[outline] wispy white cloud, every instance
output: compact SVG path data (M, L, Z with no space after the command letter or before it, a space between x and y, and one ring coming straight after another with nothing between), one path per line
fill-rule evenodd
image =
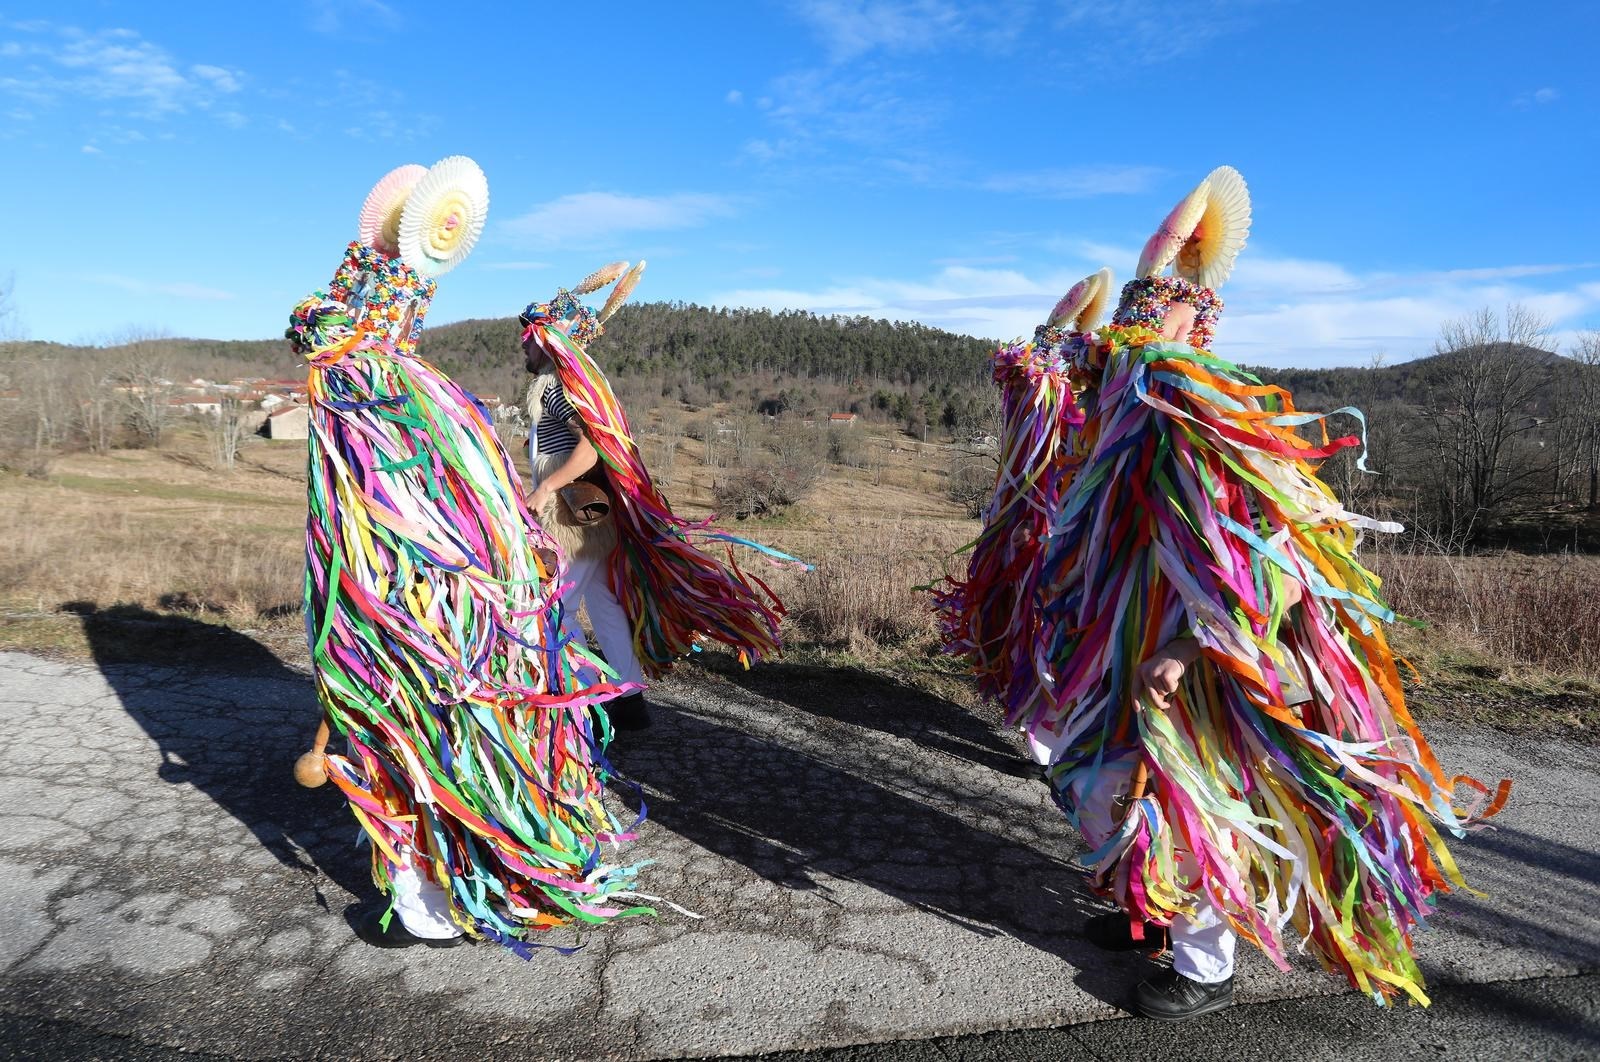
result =
M726 197L708 194L687 193L659 196L638 196L607 192L586 192L566 195L538 206L504 224L504 230L518 241L536 246L563 245L589 247L605 244L621 234L689 229L736 213L736 203Z
M1273 298L1316 296L1359 291L1367 283L1342 266L1332 262L1254 254L1247 248L1239 257L1227 284L1225 294L1236 303L1243 296L1259 296Z
M401 20L397 10L381 0L310 0L310 25L314 32L331 35L342 32L348 24L347 19L369 25L374 23L387 28L395 28Z
M714 305L769 307L773 309L802 309L821 314L859 315L894 320L913 320L967 334L993 338L1014 336L1031 330L1039 318L1071 283L1062 276L1031 278L1016 270L982 269L964 265L950 265L923 280L857 277L815 290L765 288L732 290L712 297Z
M1552 320L1558 339L1587 324L1600 310L1600 265L1514 265L1447 271L1359 273L1336 263L1245 252L1223 294L1228 304L1218 331L1218 353L1251 364L1307 366L1361 364L1380 351L1396 361L1429 353L1441 324L1484 307L1520 303ZM1101 254L1084 252L1127 250L1079 244L1075 266L1042 273L979 267L984 262L952 262L925 279L854 277L812 289L740 288L715 295L713 303L910 320L995 340L1030 334L1059 295L1101 261L1119 268L1118 281L1125 280L1136 252ZM1572 274L1570 283L1532 288L1526 280Z
M946 267L955 266L976 267L1012 264L1018 260L1018 256L1014 254L998 254L994 255L947 257L934 259L932 264Z
M925 56L948 48L1001 52L1008 50L1024 32L1034 0L997 0L981 6L949 0L794 0L789 8L823 47L819 61L778 73L755 99L755 107L774 125L776 135L749 140L739 153L742 160L793 167L802 159L808 174L829 168L821 159L831 144L849 144L853 163L843 169L880 177L892 173L915 182L923 181L930 168L915 158L914 144L952 110L926 62L902 62L908 56Z
M537 261L506 261L504 262L486 262L479 264L478 268L491 271L535 271L551 268L552 263Z
M415 108L406 108L403 88L390 80L376 79L361 71L339 68L323 76L333 81L333 89L328 95L341 101L344 106L344 119L353 122L343 130L345 135L355 139L376 142L407 143L429 135L439 124L439 118L434 114Z
M1579 325L1585 316L1600 311L1600 285L1583 277L1599 268L1593 264L1521 264L1452 270L1384 271L1357 272L1336 263L1250 254L1247 249L1223 293L1229 305L1219 329L1219 348L1237 360L1268 365L1313 365L1362 364L1378 352L1398 361L1429 353L1442 324L1480 309L1518 303L1549 318L1558 331ZM1562 275L1573 278L1566 284L1532 286L1526 281Z
M1530 92L1526 92L1516 97L1513 101L1513 105L1518 107L1543 106L1557 102L1561 97L1561 92L1553 87L1542 87Z
M757 104L791 141L839 140L872 147L882 154L891 152L896 144L933 125L945 108L934 98L919 91L906 74L861 66L843 70L828 68L798 70L774 78L770 93Z
M943 0L805 0L795 5L796 14L812 28L835 62L844 62L879 49L897 52L925 51L945 43L968 24L969 18L961 5Z
M761 138L757 138L745 142L740 151L740 157L760 163L767 163L793 156L799 150L799 145L796 141L789 139L770 140Z
M117 288L142 296L163 296L181 299L203 301L228 301L237 298L234 293L208 286L189 282L158 282L112 274L94 274L85 278L88 282Z
M982 179L978 185L985 190L1000 193L1063 199L1089 198L1108 195L1139 194L1149 191L1165 171L1158 167L1142 165L1104 165L1001 173Z
M1202 49L1247 25L1254 11L1265 6L1268 0L1189 0L1178 6L1167 0L1064 0L1054 6L1053 27L1065 41L1106 39L1112 33L1117 47L1100 51L1085 49L1082 56L1087 61L1114 56L1119 64L1169 60Z
M1136 262L1141 252L1139 245L1125 246L1074 237L1051 236L1039 242L1042 249L1063 258L1080 262L1094 269L1107 265L1131 271L1131 264Z
M75 27L12 23L7 30L24 35L0 43L8 60L6 76L0 78L0 93L23 99L38 107L51 107L68 100L86 100L111 108L125 117L149 119L213 108L219 101L241 90L242 75L237 71L210 64L183 65L166 50L128 29L85 31Z
M944 183L985 187L998 192L1064 199L1147 190L1160 171L1152 167L1113 167L1096 172L1067 168L986 177L968 158L933 157L941 144L972 140L973 131L953 129L952 117L965 109L941 73L947 64L969 64L977 55L997 63L1027 62L1031 80L1067 79L1095 62L1129 63L1157 57L1164 61L1233 32L1262 0L1197 0L1175 16L1169 0L995 0L981 5L952 0L791 0L788 8L822 46L817 60L777 73L756 99L756 108L773 123L769 135L750 139L739 152L742 161L763 164L797 179L823 178L922 185ZM1117 40L1112 50L1085 46L1085 41Z
M737 89L730 89L725 96L725 102L731 105L737 105L742 104L744 98L742 92Z
M200 79L210 83L219 91L225 93L237 92L241 86L237 72L207 64L197 64L190 68L191 74Z

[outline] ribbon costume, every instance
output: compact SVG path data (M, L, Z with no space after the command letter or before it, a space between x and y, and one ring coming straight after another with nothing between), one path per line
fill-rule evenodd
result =
M1242 177L1222 166L1178 206L1149 243L1108 328L1042 328L1026 351L1004 347L996 356L996 377L1011 385L1008 432L996 497L967 577L940 598L951 651L966 655L1046 766L1058 802L1088 841L1091 885L1118 904L1120 937L1092 924L1090 938L1106 947L1137 946L1146 937L1171 940L1176 978L1154 978L1135 993L1139 1010L1153 1017L1184 1018L1230 1003L1234 937L1244 937L1285 970L1289 952L1302 949L1380 1003L1399 995L1427 1003L1413 939L1440 893L1464 884L1443 840L1497 812L1510 791L1445 773L1409 713L1384 625L1395 618L1356 552L1360 532L1402 530L1349 513L1315 473L1316 463L1362 438L1308 436L1332 414L1300 413L1289 395L1210 353L1221 301L1216 295L1247 235L1251 209ZM1013 598L996 593L1004 560L1026 574Z
M414 351L437 276L463 260L482 229L488 206L488 185L472 160L456 156L431 167L403 166L379 181L361 212L360 239L350 245L330 287L297 305L287 335L309 362L310 429L305 613L319 699L348 751L322 761L372 844L374 882L391 898L392 910L374 909L357 926L358 935L379 946L448 945L466 936L496 941L527 957L542 930L577 923L596 923L648 909L629 902L637 868L615 862L615 844L630 837L601 802L609 769L601 751L609 735L601 702L624 691L560 632L562 569L552 543L524 506L517 475L482 404Z
M605 595L617 603L632 645L609 646L599 617L591 613L608 659L630 652L643 675L655 679L704 641L718 642L732 650L744 665L779 655L782 603L764 581L740 568L732 556L732 544L753 548L775 562L807 567L788 555L717 529L708 521L691 521L676 515L646 469L626 416L606 376L587 349L638 282L645 263L630 268L624 261L601 268L570 291L563 289L547 301L532 303L520 314L531 369L536 352L543 354L546 371L536 378L529 392L529 416L537 419L546 389L557 384L593 450L612 506L605 527L584 530L587 541L557 534L576 554L594 550L598 539ZM549 477L563 455L530 454L537 477ZM598 314L578 298L615 282L616 286ZM698 547L699 542L728 546L725 561ZM570 523L560 510L550 516L557 526ZM592 606L597 597L592 590L585 595Z
M1044 692L1036 679L1049 669L1037 658L1039 643L1038 581L1052 519L1077 458L1083 419L1076 397L1084 378L1060 357L1059 340L1067 332L1087 332L1102 319L1114 282L1108 268L1082 280L1065 294L1032 339L1000 347L992 357L993 379L1002 392L1001 450L995 490L983 514L983 526L964 577L932 590L945 651L965 658L983 696L1005 707L1010 718L1031 716Z

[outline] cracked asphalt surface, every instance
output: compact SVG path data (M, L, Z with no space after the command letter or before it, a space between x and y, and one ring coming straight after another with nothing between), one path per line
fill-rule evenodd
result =
M89 667L0 652L0 1038L15 1057L189 1057L646 1059L842 1049L816 1058L1071 1058L1156 1051L1160 1036L1147 1023L1117 1020L1126 990L1150 971L1146 959L1097 953L1076 935L1095 905L1068 864L1081 847L1025 764L1013 736L957 706L868 674L782 664L735 676L671 680L652 689L656 726L621 738L613 759L641 787L651 815L632 853L653 860L642 886L706 916L636 919L584 935L578 955L541 954L528 963L494 947L382 952L357 943L343 919L348 905L375 895L354 823L333 787L304 791L289 776L319 717L310 681L240 634L207 627L203 654L228 672L102 661ZM1447 769L1518 781L1499 826L1453 846L1470 883L1488 897L1451 896L1419 944L1441 1008L1391 1016L1430 1035L1525 1029L1538 1058L1600 1054L1593 995L1600 944L1600 785L1592 748L1481 731L1433 734ZM1285 976L1254 954L1242 955L1237 998L1248 1005L1209 1019L1222 1046L1271 1027L1306 1033L1389 1018L1308 964ZM1299 1057L1367 1057L1325 1032Z

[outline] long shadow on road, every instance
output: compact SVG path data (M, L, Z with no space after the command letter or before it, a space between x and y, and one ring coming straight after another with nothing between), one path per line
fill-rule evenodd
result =
M160 761L154 772L167 785L192 785L245 826L282 864L311 876L319 903L329 903L314 880L320 872L351 893L361 895L372 890L365 855L354 846L355 829L341 801L294 784L292 763L309 745L319 714L315 694L306 676L287 667L254 639L224 627L128 605L102 609L91 603L75 602L65 608L79 616L99 670L129 714L159 747Z
M923 747L1013 776L1032 775L1032 768L999 736L994 722L947 700L881 674L859 669L778 662L746 670L729 663L710 667L731 684L805 713L915 741Z
M1028 772L999 734L959 706L882 679L862 689L857 672L810 668L740 685L836 723L840 741L826 758L687 711L658 713L655 729L626 737L611 752L619 767L651 790L650 818L690 842L740 864L785 889L826 894L828 879L853 881L921 909L981 939L1009 935L1075 966L1078 986L1099 999L1116 1003L1128 987L1130 964L1094 951L1075 931L1095 907L1065 856L1031 835L1054 809L988 804L980 813L960 814L961 790L903 769L880 770L865 754L858 765L847 743L879 733L915 740L942 753L1010 776ZM220 626L134 607L68 606L80 616L98 667L125 709L160 748L156 776L170 785L190 784L245 826L282 864L316 878L320 873L358 897L372 891L365 856L352 843L356 830L340 800L295 786L290 767L307 745L320 713L311 683L247 636Z
M1100 1000L1120 1005L1138 960L1097 951L1077 933L1084 919L1100 910L1080 883L1083 876L1036 831L1054 807L1018 807L989 802L978 814L962 816L951 806L971 799L937 778L918 779L905 770L873 771L870 755L855 756L844 742L813 753L765 739L686 710L658 714L658 726L640 735L625 735L611 753L616 765L651 791L649 815L657 824L788 889L828 893L827 879L855 882L914 906L982 938L1009 935L1073 965L1079 987ZM956 705L927 698L925 728L948 739L932 746L988 766L997 762L1013 774L1018 755L987 727ZM836 674L828 717L868 726L885 722ZM782 690L774 699L795 703L795 686L779 679L772 684L739 681L744 688Z

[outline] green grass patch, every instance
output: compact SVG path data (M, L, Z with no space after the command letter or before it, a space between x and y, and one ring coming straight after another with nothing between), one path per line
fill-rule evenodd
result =
M273 497L269 495L242 492L141 478L126 479L75 474L58 474L37 482L39 486L53 485L86 493L125 496L136 495L161 499L203 502L251 507L269 506L279 508L304 506L303 500Z

